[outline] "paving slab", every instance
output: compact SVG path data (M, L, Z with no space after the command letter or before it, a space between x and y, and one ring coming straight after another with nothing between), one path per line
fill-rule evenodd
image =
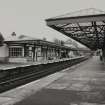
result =
M60 72L53 74L48 76L35 81L31 82L27 84L16 88L0 94L0 105L14 105L14 103L18 102L28 97L33 94L34 94L38 91L42 89L40 88L43 88L52 82L61 77L66 74L64 73L58 73Z
M72 72L69 71L71 71L70 67L68 70L62 71L60 72L64 73L64 75L57 79L53 81L49 84L44 87L34 94L30 96L15 104L16 105L105 105L105 88L104 90L105 84L105 66L100 60L99 62L99 57L96 56L92 58L91 59L84 62L79 65L78 65L74 67Z

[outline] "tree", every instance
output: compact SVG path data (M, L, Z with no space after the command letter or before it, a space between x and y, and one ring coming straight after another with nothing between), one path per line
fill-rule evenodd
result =
M61 40L60 43L62 45L66 44L65 43L65 42Z
M4 38L2 34L0 32L0 46L3 46L4 40Z
M59 44L59 41L56 37L53 41L54 43Z
M44 41L47 41L47 38L45 37L44 36L42 40Z
M20 34L19 39L25 38L27 36L23 35L21 35Z
M75 47L76 48L78 48L79 47L77 42L71 39L69 39L64 43L69 44Z
M56 38L52 41L55 43L60 45L64 45L65 42L62 40L60 40Z

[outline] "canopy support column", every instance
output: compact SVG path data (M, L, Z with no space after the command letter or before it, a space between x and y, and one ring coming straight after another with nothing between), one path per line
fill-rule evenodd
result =
M102 51L103 60L105 63L105 31L104 33L104 39Z

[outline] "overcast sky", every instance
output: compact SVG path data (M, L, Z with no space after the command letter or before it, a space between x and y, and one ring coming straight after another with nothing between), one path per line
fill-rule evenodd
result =
M4 37L10 36L13 31L14 31L18 34L16 35L20 35L22 34L32 36L37 38L41 38L46 37L48 40L52 40L54 37L64 40L69 38L56 31L52 29L47 26L46 27L45 19L52 17L56 17L55 16L64 14L70 12L76 11L80 9L93 8L101 9L101 10L105 11L105 0L0 0L0 30Z

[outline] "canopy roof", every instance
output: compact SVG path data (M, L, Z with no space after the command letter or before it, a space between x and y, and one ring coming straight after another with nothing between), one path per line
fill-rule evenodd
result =
M46 20L48 26L62 33L83 44L93 50L95 50L99 48L103 48L104 44L105 44L104 39L105 41L105 12L103 11L92 8L88 9L82 10L80 10L76 12L68 13L64 15L59 16L47 19Z

